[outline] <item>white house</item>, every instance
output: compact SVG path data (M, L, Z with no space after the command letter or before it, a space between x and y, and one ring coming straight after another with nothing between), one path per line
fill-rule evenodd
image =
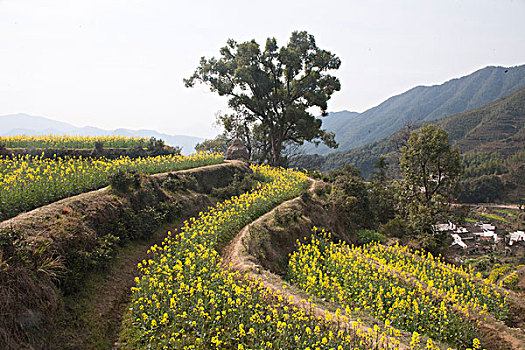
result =
M496 229L495 226L489 223L481 223L476 225L481 228L483 229L481 230L488 231L492 231Z
M436 232L441 232L452 231L456 229L456 225L453 223L449 221L448 223L444 224L437 224L432 227L435 233Z
M459 227L453 232L458 233L467 233L469 232L466 228L462 227Z
M468 248L466 247L468 246L464 243L459 235L454 233L454 234L451 235L454 240L454 241L451 245L451 246L458 245L464 249Z
M475 235L481 237L492 237L495 243L497 243L500 239L496 233L493 232L495 231L485 231L481 232L473 233Z
M514 231L516 232L512 232L508 235L510 236L509 243L510 247L511 246L516 242L521 241L525 241L525 232L523 231Z

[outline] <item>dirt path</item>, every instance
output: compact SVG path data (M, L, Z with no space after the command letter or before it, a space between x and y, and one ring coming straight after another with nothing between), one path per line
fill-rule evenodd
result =
M275 208L244 227L223 251L223 263L226 268L237 270L245 274L246 277L256 280L262 281L265 287L270 289L275 293L279 294L289 301L294 306L305 309L315 316L324 318L328 315L334 318L336 309L339 308L337 304L324 301L317 298L313 298L304 292L282 280L281 277L263 269L258 263L256 258L248 253L245 244L250 238L250 228L262 224L274 217L276 211L288 206L299 200L299 196L288 201L284 202ZM409 341L411 334L405 332L401 332L403 340ZM349 323L338 325L347 328L352 328L351 322L356 320L351 319ZM404 350L410 347L401 342L399 349ZM309 191L312 192L315 186L315 181L311 181ZM361 324L361 329L365 331L371 330L371 328Z
M112 262L109 270L104 274L96 273L90 274L86 280L85 289L73 297L66 297L67 318L60 325L53 348L58 349L111 349L117 341L123 315L129 305L131 293L130 289L134 284L134 278L138 275L137 264L147 257L147 250L154 244L161 244L169 229L174 230L177 225L170 225L159 230L150 239L133 242L122 248Z
M463 205L473 207L485 207L490 208L509 209L516 210L520 209L520 205L506 204L486 203L463 203L459 205Z

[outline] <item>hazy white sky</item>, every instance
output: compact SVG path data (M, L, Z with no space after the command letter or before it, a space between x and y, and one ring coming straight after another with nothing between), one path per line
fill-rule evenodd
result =
M357 1L226 1L120 0L0 0L0 114L25 113L53 118L80 126L89 125L105 128L152 128L164 133L212 137L219 131L212 126L216 111L227 111L226 98L220 98L203 86L190 89L184 87L182 79L192 74L202 56L217 56L229 37L241 42L255 38L261 44L269 37L276 37L280 45L284 45L293 30L306 30L315 36L318 46L331 51L341 58L342 66L335 74L341 79L342 88L329 102L329 111L349 110L361 112L414 86L440 84L452 78L463 76L487 65L513 66L525 63L525 0Z

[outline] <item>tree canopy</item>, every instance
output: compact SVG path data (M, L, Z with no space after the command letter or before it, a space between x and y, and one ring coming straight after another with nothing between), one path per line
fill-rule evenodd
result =
M447 208L446 204L454 193L462 171L459 150L450 146L447 133L442 127L431 125L424 125L419 129L412 132L406 145L401 148L400 167L404 178L400 191L400 199L404 206L405 215L419 232L429 231L432 224L440 219L439 215L445 213Z
M257 128L259 156L273 165L281 165L283 151L287 144L302 144L306 141L321 142L334 149L337 145L333 133L328 133L321 129L322 122L311 113L311 107L319 107L322 116L327 116L327 102L335 91L341 90L339 80L327 72L340 68L341 60L331 53L318 47L313 36L304 31L294 31L286 46L279 47L275 38L268 38L264 49L254 40L238 44L235 40L229 39L226 46L221 49L219 59L202 57L199 65L192 76L184 81L187 87L192 87L197 82L208 85L212 91L229 98L228 106L235 111L236 117L242 127L238 132L246 132L246 127Z

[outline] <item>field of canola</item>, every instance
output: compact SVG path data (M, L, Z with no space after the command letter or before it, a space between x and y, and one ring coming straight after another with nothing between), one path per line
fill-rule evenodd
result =
M183 156L175 155L148 157L133 159L122 157L113 160L85 158L68 158L45 159L28 155L11 158L0 156L0 220L4 220L21 213L66 197L107 186L112 175L120 171L135 171L146 174L151 174L192 168L224 162L222 155L212 154L197 154L190 156Z
M382 336L377 333L357 338L351 329L334 330L324 321L308 315L305 311L286 303L281 296L264 288L260 282L244 278L237 273L223 268L218 250L236 234L245 225L283 201L297 196L307 185L306 176L300 172L252 166L253 170L266 178L268 182L262 183L253 191L220 203L217 207L190 220L176 233L170 234L160 247L156 246L151 247L152 258L139 265L141 276L136 278L137 286L132 288L131 331L137 342L131 347L152 348L206 349L310 349L352 348L362 342L362 348L369 348L372 342Z
M261 184L251 192L233 198L186 222L178 232L169 234L163 243L150 248L151 258L139 264L140 276L136 278L136 286L132 288L132 300L123 338L130 348L157 349L316 349L399 349L400 342L397 337L400 332L387 321L382 330L376 325L371 328L365 328L359 319L351 322L340 310L322 317L315 317L309 312L290 303L279 294L265 287L261 281L248 278L223 266L219 251L244 226L280 203L301 193L308 186L305 174L289 170L252 166L253 170L266 178L268 182ZM418 333L414 331L411 344L412 349L438 349L431 340L421 345ZM480 349L479 341L474 339L474 349Z
M94 148L96 143L100 143L107 148L130 148L137 145L145 145L149 139L145 138L133 137L116 136L118 135L108 136L97 136L93 137L89 136L48 135L43 135L41 136L0 136L0 145L3 145L8 148L31 148L54 149L89 149Z
M375 243L360 247L356 247L330 241L330 234L322 231L313 235L310 241L301 242L297 251L293 253L289 262L289 278L292 283L311 294L338 303L345 311L346 315L370 315L398 329L425 335L433 339L460 347L471 345L480 346L477 337L477 325L476 317L488 312L497 318L504 318L508 309L504 296L494 284L487 280L483 280L471 270L447 264L439 257L435 257L428 253L410 251L407 247L397 246L385 246Z

